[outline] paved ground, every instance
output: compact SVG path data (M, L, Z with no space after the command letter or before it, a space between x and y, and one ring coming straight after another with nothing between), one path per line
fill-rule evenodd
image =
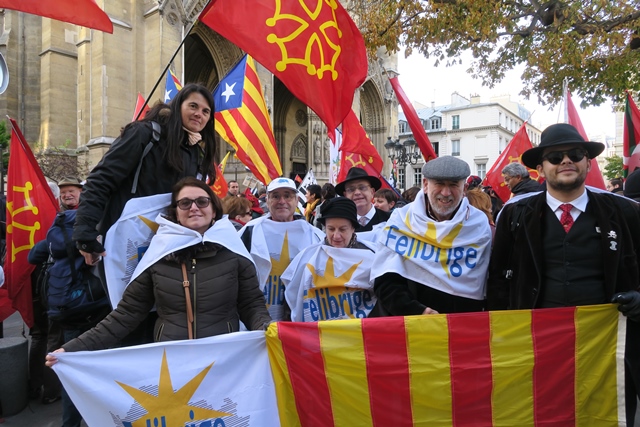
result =
M29 401L27 407L19 414L4 418L3 426L28 427L26 426L43 427L60 427L62 423L62 406L60 401L47 405L43 405L39 399ZM3 322L5 337L17 337L23 335L23 323L21 317L16 313ZM28 331L25 326L24 334L28 337Z

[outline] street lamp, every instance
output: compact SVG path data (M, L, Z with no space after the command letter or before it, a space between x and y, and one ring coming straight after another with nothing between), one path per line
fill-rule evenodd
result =
M404 168L408 164L417 164L421 156L420 152L416 150L417 144L415 140L411 138L402 143L398 140L394 141L389 136L384 146L388 153L388 157L393 163L394 159L398 162L399 166Z
M232 164L234 168L234 181L238 182L237 181L237 173L238 163L236 158L235 157L236 150L232 148L227 151L231 154L230 155L232 162Z

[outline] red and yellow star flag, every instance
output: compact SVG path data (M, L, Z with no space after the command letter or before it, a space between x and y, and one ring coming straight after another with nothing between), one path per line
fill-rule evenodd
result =
M389 79L404 113L415 140L426 162L437 157L434 149L419 118L415 109L411 103L400 85L397 77Z
M365 131L352 109L342 123L342 142L340 148L341 155L340 160L340 168L336 182L342 182L346 177L349 169L353 167L358 167L363 169L371 176L382 178L381 173L383 165L383 161L380 155ZM390 188L386 180L381 179L384 188Z
M583 138L587 141L590 141L583 126L577 110L572 101L570 92L567 88L565 92L565 109L565 121L576 128ZM597 159L590 159L591 168L585 180L585 184L596 188L605 189L605 185L603 177L598 164Z
M505 148L487 173L484 181L484 185L490 185L504 203L511 197L511 192L504 182L502 171L508 164L514 162L521 163L521 157L524 152L533 147L528 135L526 124L526 120ZM537 170L533 169L527 168L531 178L537 182L539 178Z
M356 25L338 0L309 1L301 0L255 0L249 1L227 0L214 0L201 13L199 20L245 51L282 81L296 97L311 108L323 121L329 129L334 129L340 124L351 108L355 90L366 80L368 65L364 41Z
M19 11L54 19L98 30L109 33L113 33L113 25L108 15L96 4L95 0L51 0L47 1L37 0L0 0L0 8L5 8Z
M348 426L358 419L358 426L392 426L397 427L428 426L602 426L625 425L624 390L624 348L626 323L613 305L602 305L538 310L502 311L441 315L377 318L310 323L278 322L269 327L266 338L282 426ZM331 301L317 300L314 304L331 305Z
M228 184L224 176L224 171L226 164L231 152L229 150L219 165L216 166L217 169L216 178L213 184L210 186L214 192L218 197L223 198L227 195L228 191Z
M58 209L58 205L42 172L35 159L16 122L11 118L12 133L10 147L10 157L7 178L7 253L4 267L6 296L11 302L13 309L19 311L24 321L30 328L33 324L32 300L30 275L35 267L27 262L27 255L36 242L44 239L49 228L53 223Z
M627 90L627 95L624 119L623 146L623 174L625 178L635 170L640 167L640 112L630 93Z
M251 170L255 177L266 185L273 179L282 175L282 169L274 138L271 121L264 98L260 82L253 59L246 54L240 61L220 82L213 94L216 108L214 116L216 130L224 140L230 144L236 151L236 157Z

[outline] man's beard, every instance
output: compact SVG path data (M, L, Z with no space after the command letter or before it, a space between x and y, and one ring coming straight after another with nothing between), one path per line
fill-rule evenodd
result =
M547 180L547 186L557 191L562 192L570 192L578 189L583 186L586 180L587 173L585 170L584 174L580 174L571 182L561 182L558 180Z

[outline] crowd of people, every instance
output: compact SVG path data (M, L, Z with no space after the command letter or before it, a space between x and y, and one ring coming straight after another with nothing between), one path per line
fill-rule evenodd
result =
M155 106L143 121L128 125L83 185L73 178L59 182L61 207L78 210L73 239L86 263L99 266L101 257L108 257L101 240L131 198L171 192L169 212L156 220L160 226L119 304L104 318L62 337L44 321L35 328L31 364L33 393L55 398L61 393L48 368L56 363L58 352L102 349L123 345L207 337L246 329L259 331L275 321L303 321L544 308L613 303L628 317L626 356L627 425L633 425L640 368L640 205L631 199L640 197L640 171L631 175L624 187L624 196L584 186L591 160L603 151L603 144L585 141L570 124L550 125L542 134L540 145L523 153L522 164L513 163L503 169L504 183L516 197L504 205L491 188L482 188L480 178L471 176L469 165L457 157L441 156L426 163L422 169L422 185L399 194L359 168L351 168L342 183L307 186L306 209L298 211L299 189L290 178L276 178L254 196L240 194L238 182L229 182L229 194L220 200L205 181L214 177L211 160L216 156L213 140L212 102L209 92L199 85L186 85L172 103ZM63 427L79 427L81 418L64 392ZM531 168L544 180L544 185L529 178ZM46 353L46 368L37 362Z

